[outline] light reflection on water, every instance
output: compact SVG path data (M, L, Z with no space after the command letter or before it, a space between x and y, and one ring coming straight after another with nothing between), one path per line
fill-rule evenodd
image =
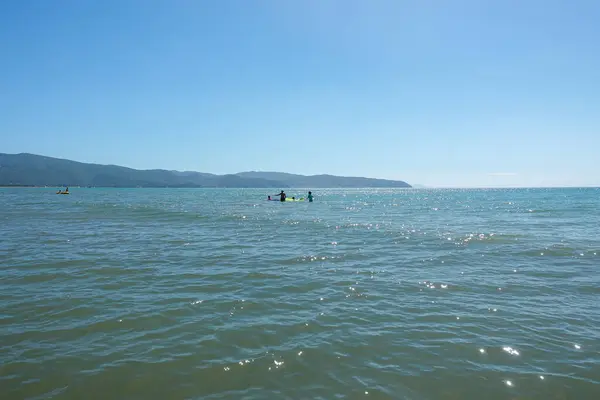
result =
M597 305L600 283L597 254L600 249L600 192L594 189L472 190L317 190L315 203L266 202L260 190L154 190L78 189L69 196L53 196L40 189L1 189L2 240L0 244L0 386L9 398L324 398L350 397L426 399L595 398L600 384L600 314Z

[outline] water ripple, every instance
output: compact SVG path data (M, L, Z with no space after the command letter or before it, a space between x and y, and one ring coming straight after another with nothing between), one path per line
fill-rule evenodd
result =
M71 196L53 196L42 189L1 189L2 225L0 229L0 386L6 398L46 399L167 398L245 399L286 398L330 399L335 398L417 399L596 398L600 384L600 313L596 304L600 289L600 275L597 268L600 250L600 198L596 189L416 190L322 190L315 203L264 202L264 193L256 190L156 190L74 189Z

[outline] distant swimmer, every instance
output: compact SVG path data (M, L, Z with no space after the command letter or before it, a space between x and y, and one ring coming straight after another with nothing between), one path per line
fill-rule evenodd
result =
M270 195L268 195L268 201L271 201L272 200Z
M280 197L280 201L282 202L286 201L286 195L284 191L283 190L278 194L277 194L273 196L278 196ZM269 198L270 200L270 195Z
M308 195L307 197L309 202L313 202L313 196L311 190L310 192L309 190Z

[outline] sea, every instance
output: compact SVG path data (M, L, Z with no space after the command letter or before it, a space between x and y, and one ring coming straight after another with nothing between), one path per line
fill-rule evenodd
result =
M0 188L0 399L26 399L460 399L600 399L600 189L313 189L314 203L266 201L280 189L121 189L71 188L71 195L56 195L56 188ZM288 196L305 197L308 189L286 189Z

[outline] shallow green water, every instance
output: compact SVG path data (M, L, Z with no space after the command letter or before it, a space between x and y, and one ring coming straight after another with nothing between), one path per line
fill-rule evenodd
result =
M53 189L0 189L0 391L3 399L294 399L600 399L600 189L439 190L314 190L315 203L267 202L264 190L165 190L73 189L70 196L56 196ZM305 196L305 191L288 190L288 195Z

